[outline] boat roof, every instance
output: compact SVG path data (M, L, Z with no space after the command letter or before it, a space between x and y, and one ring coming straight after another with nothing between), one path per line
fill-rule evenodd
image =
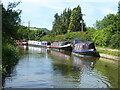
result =
M55 43L59 43L70 42L68 41L60 41L56 42L52 42Z
M95 43L91 41L88 41L85 43L90 44Z

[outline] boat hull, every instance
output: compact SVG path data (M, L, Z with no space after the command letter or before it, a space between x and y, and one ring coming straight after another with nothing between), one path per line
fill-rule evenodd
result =
M51 48L56 49L69 51L72 51L72 47L70 46L63 47L59 46L51 46Z
M48 46L44 45L41 45L33 44L27 44L32 46L43 47L50 48L50 46L46 45Z
M86 55L91 56L100 57L99 53L94 50L90 49L88 50L72 50L72 52L77 53L82 55Z

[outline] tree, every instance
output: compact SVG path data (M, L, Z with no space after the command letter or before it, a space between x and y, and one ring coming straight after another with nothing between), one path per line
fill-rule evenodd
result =
M68 29L72 31L81 31L81 25L80 21L82 20L82 15L81 8L78 4L77 8L75 8L73 9L70 17L70 21L69 28Z
M109 27L111 25L115 26L116 29L117 25L116 23L117 19L117 16L113 14L108 14L108 15L104 17L101 21L96 21L96 24L95 25L97 29L103 29Z
M3 27L2 25L3 29L2 27L3 32L2 30L3 38L4 40L2 41L6 40L11 41L16 38L17 34L16 36L17 30L19 27L21 20L20 18L21 10L17 9L19 10L15 10L13 9L21 3L19 2L15 2L13 3L9 3L7 8L4 8L3 6L2 11L2 23Z
M64 10L62 16L61 14L62 18L62 30L63 34L67 33L67 31L69 26L71 13L71 9L68 8L68 10L66 9Z
M70 21L71 9L67 8L69 9L65 9L61 15L57 15L59 14L57 12L54 17L55 17L53 24L52 32L56 34L56 35L60 34L64 34L67 33L68 28Z
M120 17L119 12L120 4L118 4L118 14L109 14L106 16L104 16L104 18L102 20L98 21L97 20L95 25L97 30L93 33L93 37L92 40L95 41L96 44L100 46L102 46L114 48L119 48L120 44L119 42L120 28L120 24L119 20L120 22Z
M118 13L120 16L120 0L118 3Z

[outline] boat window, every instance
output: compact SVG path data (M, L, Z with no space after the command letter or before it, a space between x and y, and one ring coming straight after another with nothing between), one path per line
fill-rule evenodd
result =
M70 42L65 42L65 44L64 45L70 44L68 43Z
M73 44L82 43L85 41L78 39L76 40L74 40Z
M47 45L51 45L50 41L49 43L48 41Z

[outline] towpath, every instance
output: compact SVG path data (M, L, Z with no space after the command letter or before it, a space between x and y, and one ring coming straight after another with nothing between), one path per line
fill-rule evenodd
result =
M120 52L120 50L116 49L112 49L102 48L96 47L96 49L106 50L111 51L115 51Z

